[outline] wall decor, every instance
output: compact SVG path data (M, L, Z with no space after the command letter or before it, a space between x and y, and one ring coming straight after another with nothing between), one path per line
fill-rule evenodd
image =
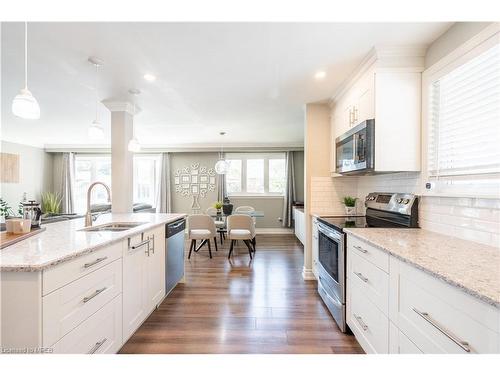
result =
M200 211L199 197L205 198L208 192L215 191L215 170L212 168L208 168L205 166L200 166L200 163L194 163L189 166L176 170L174 176L175 192L185 197L192 197L192 204L191 208L194 214Z
M19 183L19 155L17 154L4 153L0 153L0 182L5 183Z

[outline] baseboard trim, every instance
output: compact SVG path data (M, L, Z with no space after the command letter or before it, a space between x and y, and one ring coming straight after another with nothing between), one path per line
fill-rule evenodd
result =
M293 234L294 232L293 228L256 228L256 234Z
M316 280L316 278L312 270L313 269L308 269L304 267L302 272L302 276L304 280Z

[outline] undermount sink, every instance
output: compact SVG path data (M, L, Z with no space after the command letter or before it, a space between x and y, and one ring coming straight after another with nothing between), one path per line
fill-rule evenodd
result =
M86 227L79 230L82 231L93 232L102 231L123 231L128 230L141 225L146 224L142 222L110 222L112 223L108 223L100 225L90 227Z

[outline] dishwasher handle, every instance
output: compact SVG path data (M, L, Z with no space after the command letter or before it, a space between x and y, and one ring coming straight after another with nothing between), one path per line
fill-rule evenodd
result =
M166 238L167 238L171 237L180 232L184 231L186 227L186 221L185 219L181 219L174 222L166 224Z

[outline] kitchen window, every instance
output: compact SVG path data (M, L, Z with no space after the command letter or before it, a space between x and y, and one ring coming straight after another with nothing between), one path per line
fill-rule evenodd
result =
M424 126L426 145L424 165L425 170L424 189L427 193L438 195L452 195L497 197L500 187L500 49L498 33L439 71L428 76L424 74L424 87L427 91L424 98L427 105L426 116Z
M228 196L280 196L284 195L286 183L286 174L285 155L282 153L254 153L250 154L230 153L225 156L230 165L229 171L226 175L226 188Z
M92 182L99 181L106 183L112 190L111 181L111 155L97 155L80 154L75 155L74 196L75 212L80 213L86 213L87 193L88 188ZM155 207L159 188L160 164L160 157L157 155L134 155L133 172L133 203L144 203ZM96 186L92 193L92 204L107 204L107 195L105 189L101 186Z

